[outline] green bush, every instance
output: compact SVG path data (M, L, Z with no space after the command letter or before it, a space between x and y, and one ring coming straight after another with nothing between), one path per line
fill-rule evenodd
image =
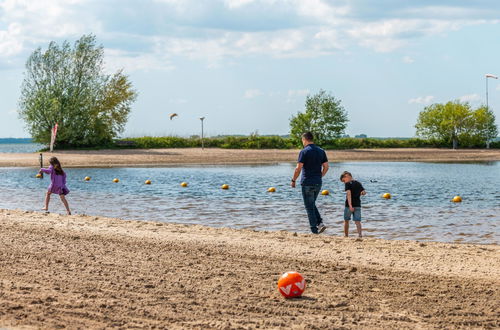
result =
M385 148L449 148L449 143L437 140L429 140L417 138L403 139L347 138L339 138L325 143L322 147L326 149L338 150L345 149L362 149ZM277 136L265 136L252 135L248 136L224 136L204 138L204 147L209 148L242 149L290 149L301 148L301 145L296 144L292 138ZM120 148L141 148L145 149L154 148L201 148L201 139L196 136L186 138L170 136L168 137L149 137L129 138L116 141L115 147ZM491 142L491 148L500 148L500 141ZM471 144L466 147L473 148L484 148L484 145L476 144Z

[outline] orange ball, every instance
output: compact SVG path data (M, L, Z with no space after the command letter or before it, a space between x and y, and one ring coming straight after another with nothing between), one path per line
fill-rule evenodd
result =
M285 298L289 298L300 297L303 293L306 287L306 283L304 278L301 274L297 272L291 271L292 272L287 272L282 275L278 281L278 290Z

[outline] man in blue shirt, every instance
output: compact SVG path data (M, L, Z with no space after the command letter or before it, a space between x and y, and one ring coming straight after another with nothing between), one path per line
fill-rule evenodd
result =
M304 148L300 152L296 169L295 169L291 184L292 188L295 188L296 184L296 180L302 171L301 182L302 194L312 233L318 234L323 232L326 228L315 203L321 189L322 183L322 177L327 173L329 168L328 161L325 151L313 143L313 134L309 132L302 134L302 141Z

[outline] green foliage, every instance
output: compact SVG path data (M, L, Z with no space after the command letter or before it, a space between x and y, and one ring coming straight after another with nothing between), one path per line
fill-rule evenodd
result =
M363 138L340 138L328 142L323 147L326 149L362 149L385 148L428 148L443 147L443 144L436 140L425 140L416 138L406 139L385 139Z
M459 144L463 147L470 147L484 144L497 136L498 132L495 122L495 117L492 111L483 106L473 110L469 103L462 103L458 101L455 101L444 104L434 104L425 108L419 115L416 126L418 136L428 139L433 139L449 145L452 144L455 149Z
M205 147L210 148L243 149L289 149L294 147L291 139L278 136L262 136L253 135L249 136L232 136L205 138L204 143ZM188 148L201 147L201 139L197 137L184 138L171 136L169 137L149 137L131 138L123 139L134 143L124 147L137 148Z
M440 141L436 140L425 140L417 138L405 139L386 139L364 138L340 138L326 142L322 147L335 150L344 149L360 149L383 148L426 148L445 147L446 145ZM246 149L296 149L297 146L292 138L288 138L277 136L229 136L206 138L204 142L206 148ZM117 141L120 148L197 148L201 147L201 141L199 137L182 138L180 137L171 136L169 137L151 137L129 138ZM500 148L500 142L495 142L492 147L497 143Z
M35 142L47 144L50 140L51 129L56 122L59 124L57 142L59 146L92 146L108 144L122 132L126 123L132 104L136 98L137 94L127 77L120 70L113 75L104 74L103 55L103 46L96 46L96 38L92 35L84 35L72 46L66 41L59 45L52 41L44 52L41 48L36 49L27 60L26 69L19 102L19 115L25 122Z
M305 104L305 113L298 112L296 116L292 116L290 120L290 134L296 145L300 145L301 135L305 132L311 131L315 137L315 142L322 146L326 141L330 141L340 137L344 132L348 122L347 113L342 105L340 100L335 99L331 94L321 89L317 94L311 96L307 96Z

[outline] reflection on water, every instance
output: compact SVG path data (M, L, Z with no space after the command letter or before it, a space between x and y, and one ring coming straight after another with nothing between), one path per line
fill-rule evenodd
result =
M288 187L294 164L281 164L269 166L244 166L88 169L67 169L69 186L71 193L68 197L73 210L77 213L134 219L139 219L263 230L282 230L308 232L308 224L299 189ZM363 183L369 194L363 198L363 217L366 236L394 239L407 239L485 243L499 243L500 197L500 163L466 164L405 163L334 163L325 180L324 187L332 192L331 196L319 196L318 204L332 235L342 235L343 187L338 178L341 171L348 170ZM49 182L48 176L44 180L34 179L35 170L24 168L0 168L0 207L36 210L41 207L45 189ZM63 213L63 207L55 195L50 210ZM454 195L462 195L464 203L456 204L449 202ZM380 195L388 191L394 197L390 200L383 200ZM276 193L265 192L270 185L278 188ZM232 187L228 190L219 189L224 182ZM189 187L183 188L178 184L183 181L189 182ZM144 185L145 179L151 179L154 184ZM91 176L92 180L88 182L83 181L84 176ZM119 184L111 181L116 177L120 179Z

